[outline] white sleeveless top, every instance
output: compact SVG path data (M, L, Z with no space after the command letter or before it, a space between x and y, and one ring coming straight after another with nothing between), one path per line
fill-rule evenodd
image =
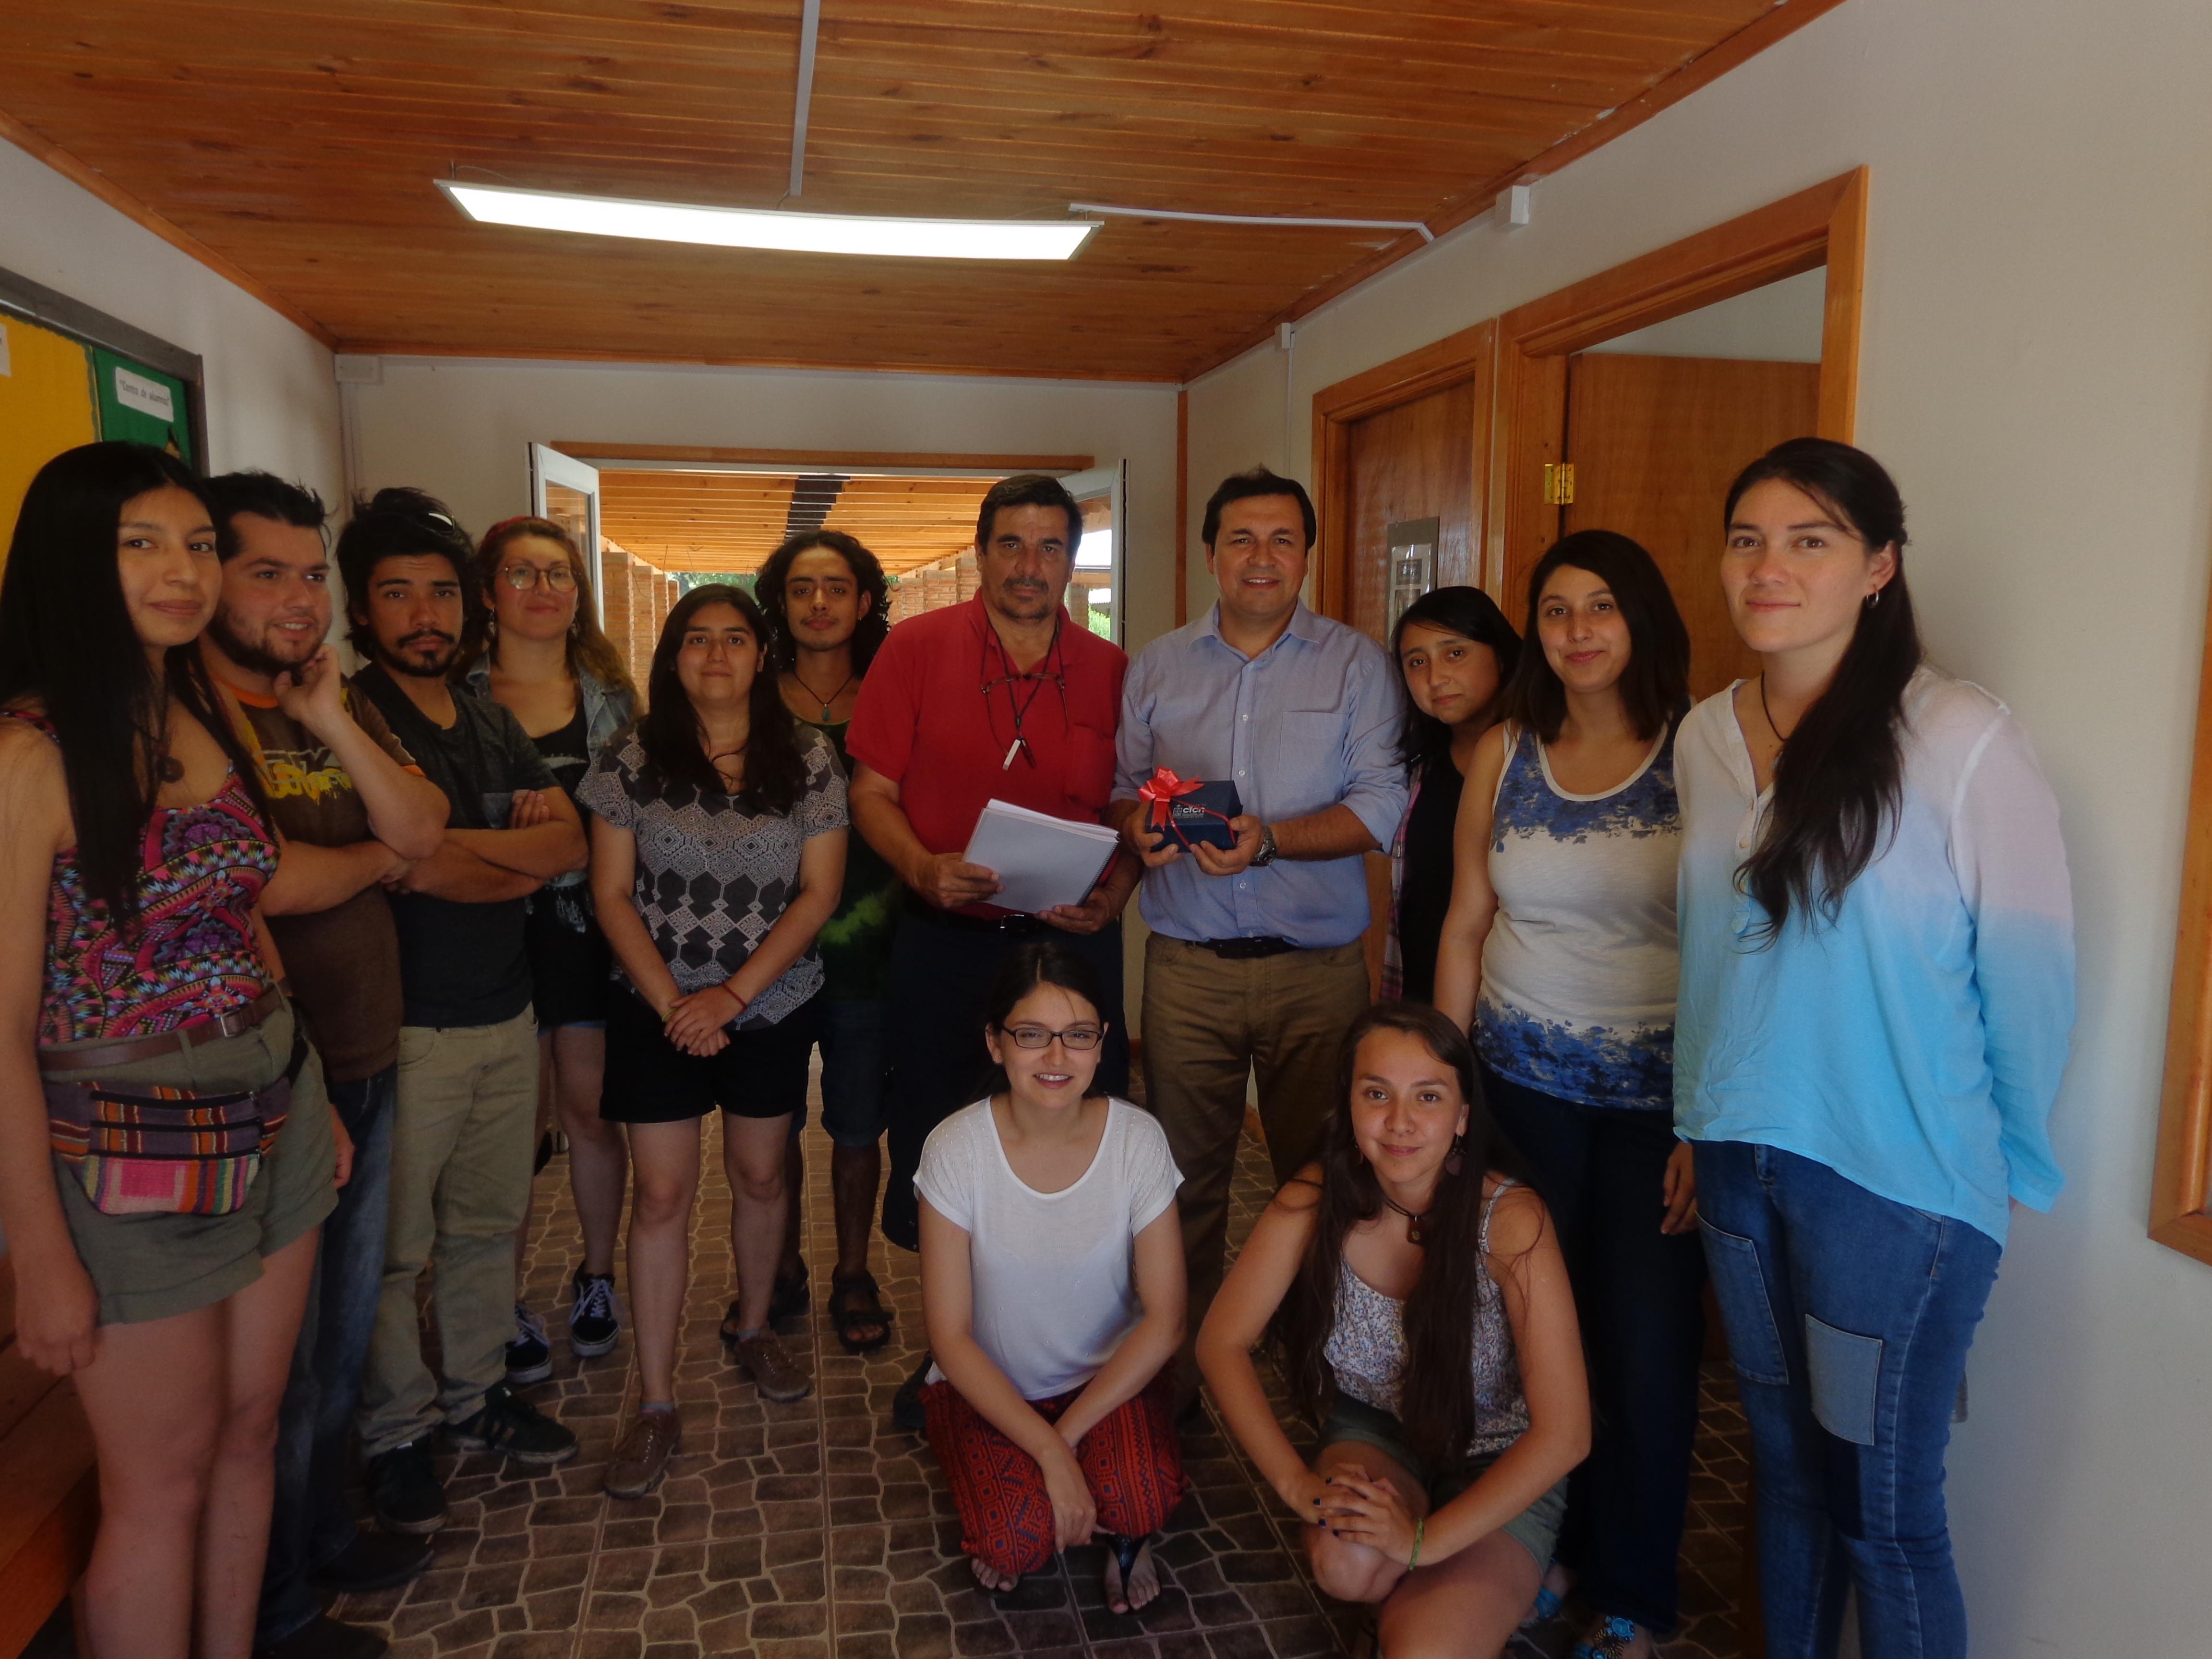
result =
M1498 1075L1540 1092L1589 1105L1672 1110L1673 1032L1679 975L1675 888L1682 828L1674 780L1673 733L1662 734L1637 772L1614 789L1591 795L1568 793L1553 779L1543 744L1525 729L1509 726L1493 815L1489 874L1499 906L1486 945L1474 1036L1480 1057Z

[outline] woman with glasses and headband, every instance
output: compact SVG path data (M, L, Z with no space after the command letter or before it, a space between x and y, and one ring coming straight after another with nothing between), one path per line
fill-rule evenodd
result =
M516 716L573 803L592 757L635 714L637 695L620 655L599 626L583 553L563 526L546 518L518 516L493 526L479 545L476 568L489 613L483 638L461 673L465 689L501 704ZM526 935L541 1054L540 1147L556 1116L568 1143L570 1179L583 1237L583 1261L571 1277L569 1348L579 1358L604 1355L615 1346L620 1329L611 1267L629 1168L623 1133L599 1117L611 957L594 921L586 876L581 871L549 883L529 898ZM517 1300L515 1335L507 1352L507 1381L516 1387L542 1381L552 1372L551 1352L544 1322L525 1300ZM530 1230L527 1222L517 1235L519 1287Z
M1175 1195L1181 1181L1160 1125L1145 1111L1095 1089L1106 1032L1100 984L1087 962L1063 943L1042 939L1020 945L1006 957L988 996L983 1036L995 1069L989 1095L948 1117L928 1137L914 1183L920 1200L924 1315L934 1362L921 1395L931 1443L951 1484L975 1578L987 1591L1004 1592L1065 1551L1104 1534L1103 1592L1111 1612L1127 1614L1152 1602L1160 1589L1146 1540L1176 1508L1184 1486L1167 1367L1183 1336L1187 1284Z

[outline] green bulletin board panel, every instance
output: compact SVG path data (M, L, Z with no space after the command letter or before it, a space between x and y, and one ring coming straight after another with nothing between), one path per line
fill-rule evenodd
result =
M166 449L197 467L200 461L193 446L188 388L184 380L97 345L89 348L93 363L100 435L105 439L136 441Z

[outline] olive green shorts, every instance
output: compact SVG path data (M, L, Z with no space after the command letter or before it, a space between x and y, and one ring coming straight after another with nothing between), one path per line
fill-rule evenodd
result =
M1351 1442L1372 1446L1406 1469L1424 1486L1432 1513L1466 1492L1496 1462L1497 1454L1472 1457L1440 1469L1414 1452L1407 1443L1403 1425L1395 1416L1340 1393L1321 1431L1322 1447ZM1564 1480L1499 1528L1533 1555L1541 1571L1549 1568L1566 1510L1566 1484Z
M262 1261L320 1224L335 1206L335 1145L319 1059L311 1050L293 1085L289 1114L240 1208L222 1216L171 1214L111 1215L101 1212L86 1195L67 1164L56 1158L55 1173L72 1240L99 1297L98 1321L101 1325L143 1322L185 1313L229 1297L261 1277ZM295 1018L287 1006L252 1030L179 1052L100 1070L96 1079L104 1084L152 1085L210 1091L263 1088L283 1075L289 1061ZM91 1082L85 1072L55 1073L57 1082Z

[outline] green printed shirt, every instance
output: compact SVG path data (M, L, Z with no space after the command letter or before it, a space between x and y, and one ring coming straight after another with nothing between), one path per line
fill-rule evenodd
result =
M837 1001L872 1001L883 997L891 940L902 906L902 884L888 866L854 827L848 834L846 869L838 907L817 935L817 948L825 969L824 999ZM848 779L853 766L845 742L849 722L831 724L800 720L828 737Z

